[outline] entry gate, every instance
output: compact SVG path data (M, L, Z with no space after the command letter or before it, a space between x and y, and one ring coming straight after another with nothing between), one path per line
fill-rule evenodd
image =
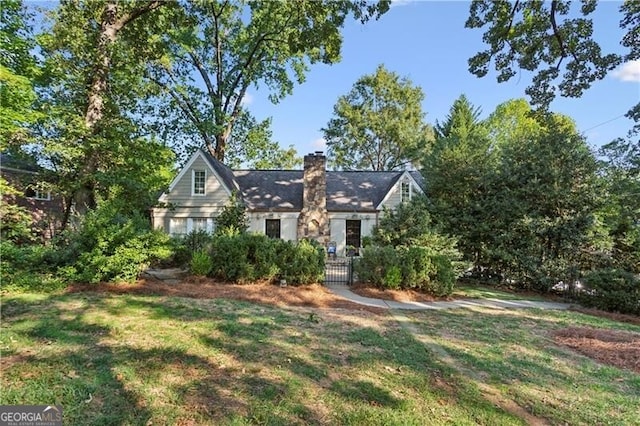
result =
M325 264L325 284L335 284L352 285L353 281L352 261L353 257L348 257L346 258L326 259Z

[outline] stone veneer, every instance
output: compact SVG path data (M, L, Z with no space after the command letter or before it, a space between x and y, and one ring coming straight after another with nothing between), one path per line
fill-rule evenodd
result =
M326 207L326 157L321 150L304 156L304 163L303 186L303 206L298 218L297 229L297 234L298 240L305 238L315 240L325 246L329 240L329 224L328 215Z

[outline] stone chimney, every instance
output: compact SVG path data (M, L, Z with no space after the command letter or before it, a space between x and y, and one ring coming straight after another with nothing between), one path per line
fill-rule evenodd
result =
M304 238L313 239L324 245L328 243L329 237L329 226L328 215L326 207L326 157L321 150L304 156L304 163L303 186L303 205L298 219L297 230L297 236L299 240Z

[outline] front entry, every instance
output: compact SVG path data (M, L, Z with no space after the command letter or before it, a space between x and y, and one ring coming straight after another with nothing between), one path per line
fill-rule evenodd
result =
M346 247L354 247L356 250L361 247L361 220L346 220Z

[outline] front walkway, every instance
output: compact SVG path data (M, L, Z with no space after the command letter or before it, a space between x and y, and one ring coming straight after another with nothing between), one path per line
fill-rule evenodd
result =
M534 308L563 310L567 309L571 306L565 303L547 302L520 300L504 300L491 298L481 299L461 299L452 301L422 302L401 302L364 297L354 293L345 285L330 284L326 286L331 292L348 300L356 303L368 306L390 309L413 310L436 310L458 308L485 307L502 309L525 308Z

